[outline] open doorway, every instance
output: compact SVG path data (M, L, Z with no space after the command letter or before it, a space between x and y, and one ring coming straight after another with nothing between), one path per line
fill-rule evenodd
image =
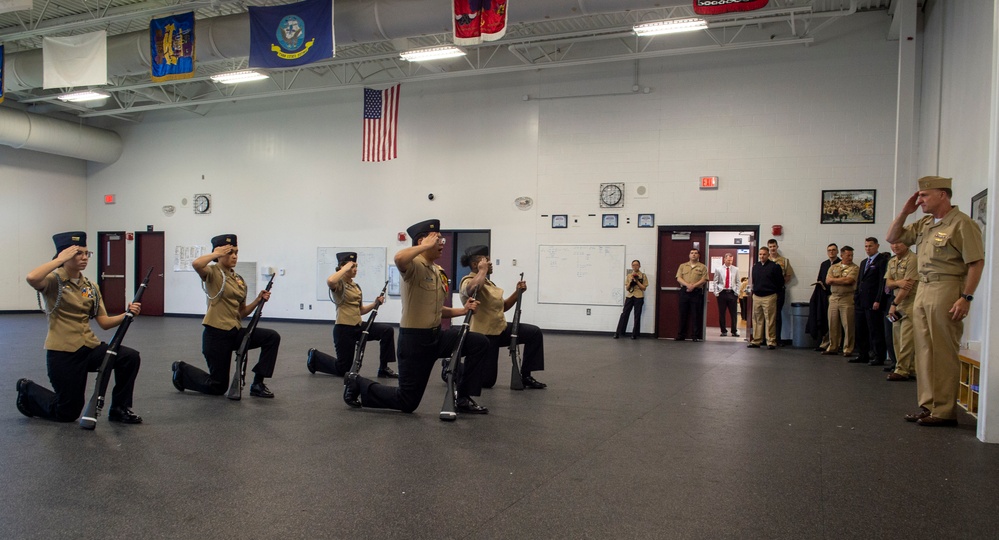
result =
M707 235L707 254L704 262L708 266L709 274L713 279L717 268L725 276L724 258L728 255L732 256L734 269L729 269L728 276L737 276L728 283L736 298L736 327L741 339L746 341L751 317L748 300L744 302L739 299L743 279L748 280L750 271L757 258L755 229L744 231L709 231ZM709 283L709 289L707 295L706 321L705 340L718 341L730 341L734 339L731 329L731 313L726 309L724 325L727 335L722 337L721 305L726 302L723 298L724 281L719 284L712 279Z

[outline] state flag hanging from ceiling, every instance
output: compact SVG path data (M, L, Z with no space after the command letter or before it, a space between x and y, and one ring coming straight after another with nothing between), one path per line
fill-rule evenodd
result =
M713 15L739 11L750 11L760 9L767 5L769 0L693 0L693 10L696 14L705 15Z
M43 37L42 53L43 57L43 85L44 89L103 85L107 84L107 45L106 32L102 30L86 34L58 37Z
M306 65L334 57L333 18L333 0L307 0L299 3L268 7L249 7L250 27L250 43L249 68L282 68Z
M507 0L453 0L453 18L454 44L459 45L472 45L479 44L485 41L496 41L505 35L507 23Z
M157 82L191 78L194 74L195 66L195 19L194 12L189 12L150 20L151 76L152 81Z

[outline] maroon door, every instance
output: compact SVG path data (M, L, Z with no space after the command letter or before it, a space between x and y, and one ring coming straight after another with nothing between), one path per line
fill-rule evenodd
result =
M680 285L676 278L677 270L682 263L689 261L689 253L691 249L699 249L703 258L706 253L706 231L694 231L677 227L659 227L658 258L656 293L656 334L659 339L672 339L677 337L679 332L679 303ZM703 325L703 320L694 323Z
M135 250L135 285L137 289L149 268L154 267L149 282L141 300L142 306L142 315L159 316L164 315L164 277L165 273L164 256L164 232L159 231L155 232L135 232L136 243Z
M123 231L116 232L98 232L97 256L98 262L97 268L98 284L108 315L115 315L123 313L126 306L125 259L125 235Z

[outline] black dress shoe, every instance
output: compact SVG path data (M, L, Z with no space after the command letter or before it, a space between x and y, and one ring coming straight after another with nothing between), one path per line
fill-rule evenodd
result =
M813 349L813 351L818 352L825 352L826 350L826 348L821 347L817 347Z
M612 335L613 339L619 339L620 335L616 332Z
M632 334L631 339L635 340L639 338L638 337L637 335L633 335Z
M177 361L173 362L171 367L172 371L172 382L174 386L178 391L183 392L185 389L183 385L181 370L181 366L184 362Z
M885 365L885 361L873 361L873 360L868 362L869 367L870 366L883 366Z
M32 382L31 380L24 378L20 378L16 383L17 398L16 399L16 408L20 413L29 418L34 416L28 409L25 400L24 391L27 384Z
M314 348L309 348L307 355L307 359L306 363L308 371L312 374L315 374L316 370L313 364L313 355L317 350Z
M722 337L727 337L728 335L728 333L724 331L719 335Z
M865 359L861 357L847 357L849 358L847 362L850 363L866 363Z
M397 373L393 371L390 367L386 366L387 367L380 368L377 373L377 378L387 378L398 379L399 377Z
M958 421L954 418L948 419L941 418L930 415L918 420L917 424L921 426L932 427L954 427L958 425Z
M755 344L751 343L747 345L747 348L760 348L760 346L759 344Z
M772 345L768 345L767 348L769 350L775 350L776 348L776 346Z
M479 405L470 397L466 397L462 398L459 398L456 403L456 408L457 412L468 414L488 414L488 409Z
M700 338L693 338L692 341L695 342L700 342L703 340Z
M343 397L345 403L351 407L360 409L361 405L359 398L360 394L360 386L357 381L356 374L348 374L344 380L344 385L345 385Z
M127 424L138 424L142 423L142 418L134 413L126 407L112 407L108 415L108 420L112 422L117 422Z
M732 337L740 337L740 334L737 332L732 332Z
M675 338L675 341L685 341L686 338L682 337L679 337Z
M547 387L547 385L538 381L530 375L522 376L522 381L525 388L538 389L543 389Z
M255 397L268 398L274 398L274 395L264 383L260 382L261 383L252 383L250 387L250 395Z

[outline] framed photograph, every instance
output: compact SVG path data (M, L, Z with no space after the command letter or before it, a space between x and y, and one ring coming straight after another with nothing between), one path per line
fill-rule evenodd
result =
M655 222L654 218L654 214L638 214L638 228L653 228Z
M970 216L975 223L982 229L983 242L986 238L987 222L987 188L971 198L971 207Z
M602 228L618 228L618 214L602 214Z
M822 190L820 224L838 224L842 223L855 224L875 224L876 194L876 189L861 189L859 190Z
M552 215L552 228L568 228L568 222L567 215Z

